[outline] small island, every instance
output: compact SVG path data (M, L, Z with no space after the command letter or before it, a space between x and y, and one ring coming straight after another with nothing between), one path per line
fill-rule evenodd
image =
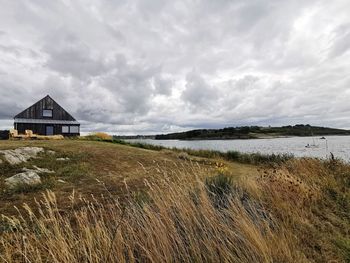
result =
M350 130L325 127L314 126L301 124L291 125L279 127L275 127L267 126L269 127L252 126L230 127L225 128L221 129L202 129L192 130L184 132L156 135L155 134L154 139L159 140L167 140L171 139L186 140L216 140L239 139L253 139L274 138L283 137L306 136L316 136L339 135L350 135Z

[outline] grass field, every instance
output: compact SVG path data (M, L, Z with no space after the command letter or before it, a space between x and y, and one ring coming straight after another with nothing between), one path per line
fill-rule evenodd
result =
M192 169L199 164L208 176L216 173L216 162L226 163L227 170L235 177L258 174L255 166L196 157L183 158L183 154L167 151L154 151L121 145L102 142L73 140L64 140L62 141L0 141L0 150L16 148L26 146L36 146L55 151L55 155L43 154L39 158L31 160L27 163L12 166L4 162L0 165L0 186L2 190L0 194L1 202L0 213L16 213L14 206L20 207L23 203L34 204L34 198L40 197L42 193L49 189L55 192L60 198L60 203L64 208L73 189L77 195L81 194L85 196L106 194L107 190L121 198L127 194L126 184L132 191L143 190L145 179L152 180L156 175ZM30 168L34 165L54 171L56 173L43 176L43 185L32 189L16 189L16 191L5 191L4 179L20 172L23 167ZM59 163L56 159L61 157L70 159ZM65 183L57 182L62 179Z
M264 163L255 165L240 163L216 155L205 159L208 153L194 154L162 149L152 150L105 142L73 140L58 141L0 141L0 149L11 149L22 146L38 146L55 151L55 155L45 153L25 164L11 166L5 162L0 164L1 209L3 215L0 225L0 261L7 262L350 262L350 166L338 160L293 159L289 158L275 163L276 158L264 159ZM30 188L6 189L2 180L25 167L29 168L34 165L55 171L55 173L43 175L43 182L41 186ZM56 161L58 157L70 158L64 163ZM14 209L14 205L23 208Z

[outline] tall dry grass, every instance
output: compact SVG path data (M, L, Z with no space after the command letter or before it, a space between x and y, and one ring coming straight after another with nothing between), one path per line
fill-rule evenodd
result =
M113 137L110 135L106 133L102 132L94 132L96 133L91 133L88 135L81 137L79 137L79 139L83 139L99 141L112 141Z
M127 201L122 202L108 194L103 198L93 198L88 200L71 195L71 206L63 211L58 209L55 195L51 192L46 193L42 202L38 202L38 210L34 213L32 208L25 206L26 212L11 218L3 218L0 246L0 259L5 262L316 262L345 262L347 246L339 247L333 239L348 240L349 199L349 166L338 162L323 162L305 159L291 161L277 170L263 170L260 177L248 177L240 181L223 179L225 174L207 180L199 168L170 174L165 174L156 180L144 182L148 191L130 193ZM224 186L225 191L221 191L220 186Z

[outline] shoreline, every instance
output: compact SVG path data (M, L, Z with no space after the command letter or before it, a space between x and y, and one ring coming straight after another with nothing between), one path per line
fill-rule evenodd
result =
M288 138L303 138L301 137L309 138L313 138L321 139L321 137L325 137L325 136L329 137L338 136L350 136L350 134L327 134L329 135L306 136L308 135L302 136L285 135L277 136L262 136L258 137L240 138L222 138L218 137L214 138L198 138L178 139L166 139L146 138L147 139L139 138L134 138L132 139L142 140L146 140L148 139L156 141L179 140L177 141L192 141L211 140L246 140L265 139L269 139Z

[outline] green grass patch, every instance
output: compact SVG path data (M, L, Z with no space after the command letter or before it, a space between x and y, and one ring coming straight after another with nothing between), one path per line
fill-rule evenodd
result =
M42 183L34 185L20 184L17 185L12 188L7 189L1 193L3 194L1 195L6 195L6 196L23 193L27 193L51 189L55 186L55 182L53 178L49 177L50 178L43 178L41 175Z
M16 165L12 165L5 161L0 164L0 187L2 190L0 194L0 198L4 198L12 196L19 193L25 193L41 191L47 189L53 189L57 183L58 179L74 183L90 175L88 163L88 153L81 153L61 152L55 151L54 153L49 149L45 149L45 151L37 155L37 157ZM52 173L39 173L42 182L41 184L33 185L20 184L12 188L5 187L5 179L22 172L24 168L32 169L35 170L35 167L44 168L54 172ZM59 158L64 158L64 160L56 160Z
M134 147L150 150L159 151L167 149L177 152L185 152L190 155L195 156L206 158L221 158L230 161L234 161L247 164L263 165L276 164L282 164L295 157L294 155L286 153L287 154L273 154L251 153L242 153L238 151L232 151L224 152L213 150L197 150L186 148L178 148L174 147L172 148L168 148L163 146L150 144L139 142L128 142L123 140L117 139L113 139L107 140L92 136L88 136L83 139L89 140L105 142L119 144Z
M73 183L78 181L83 178L91 176L90 175L87 163L75 163L58 168L56 172L56 176L64 180L66 180Z
M228 202L231 196L232 196L233 186L233 181L232 177L224 174L219 174L216 176L212 177L208 177L205 182L206 188L208 192L208 194L211 199L213 203L214 207L221 208L229 207L228 206Z
M340 238L335 241L335 245L339 248L340 252L342 255L345 261L346 262L350 262L350 239L348 238Z

